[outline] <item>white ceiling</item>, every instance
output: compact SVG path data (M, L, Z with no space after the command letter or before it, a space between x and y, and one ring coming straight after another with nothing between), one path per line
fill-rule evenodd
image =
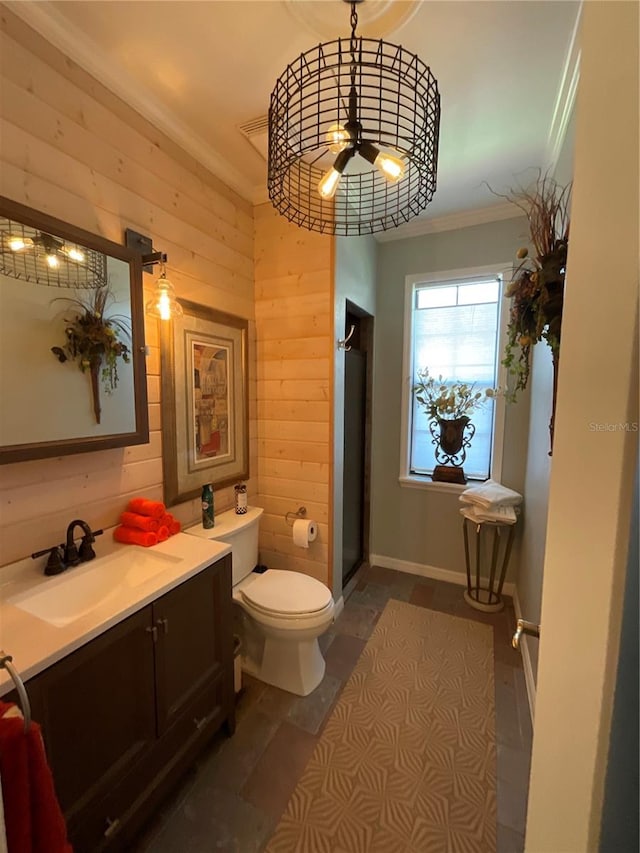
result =
M250 201L266 201L266 132L248 139L239 127L267 114L271 89L287 64L320 41L350 35L349 8L342 0L246 0L113 2L74 0L70 2L19 2L6 4ZM463 212L495 206L499 218L499 201L482 182L504 192L529 168L549 168L557 156L575 93L579 61L576 31L580 2L516 2L367 0L358 6L359 34L387 39L419 55L437 77L442 101L438 189L425 214L426 219L457 217Z

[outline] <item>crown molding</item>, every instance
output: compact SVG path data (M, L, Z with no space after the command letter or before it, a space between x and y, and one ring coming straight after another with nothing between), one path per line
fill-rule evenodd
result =
M555 170L575 104L580 74L581 49L579 43L579 36L582 14L582 1L577 13L574 27L569 42L563 71L557 95L547 141L546 155L547 165L546 172L552 175Z
M377 233L373 235L377 242L387 242L435 233L449 231L502 220L517 218L523 215L511 202L503 202L482 208L473 209L433 218L417 218L392 230Z
M220 180L248 201L252 200L253 188L250 182L206 141L191 132L185 124L177 119L148 92L133 84L127 74L119 70L115 63L110 63L104 53L79 30L46 2L32 3L10 0L4 4L28 25L122 100L199 162Z

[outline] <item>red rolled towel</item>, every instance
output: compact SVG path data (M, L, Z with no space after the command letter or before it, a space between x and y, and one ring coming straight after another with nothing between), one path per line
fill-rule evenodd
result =
M167 512L160 521L161 526L166 526L168 530L170 536L174 535L180 532L181 528L180 522L174 518L172 514Z
M129 512L137 513L141 515L148 516L158 519L162 518L166 511L165 505L159 501L153 501L143 498L135 498L130 500L127 508Z
M127 527L121 526L114 529L113 538L118 542L128 544L137 544L145 547L149 547L157 544L158 540L158 535L154 532L147 532Z
M162 542L168 539L170 535L168 527L163 525L158 528L157 534L157 541Z
M147 532L153 532L157 533L160 523L158 519L148 516L141 515L137 513L125 511L126 512L121 513L120 520L121 524L127 527L141 530Z

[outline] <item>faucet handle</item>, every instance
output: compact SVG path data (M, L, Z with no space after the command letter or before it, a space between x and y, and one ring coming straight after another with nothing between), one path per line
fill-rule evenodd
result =
M96 558L96 553L92 546L95 541L95 537L103 534L103 529L99 529L90 531L83 536L79 549L79 557L81 562L86 562Z
M96 556L95 550L93 549L92 544L95 540L93 536L86 535L82 539L78 552L80 562L86 562L95 558Z
M63 551L59 546L55 546L49 550L49 556L44 570L44 574L50 576L59 574L67 568L63 558Z

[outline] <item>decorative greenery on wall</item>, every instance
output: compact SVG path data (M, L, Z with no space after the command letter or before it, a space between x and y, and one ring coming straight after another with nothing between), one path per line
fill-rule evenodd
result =
M554 370L554 383L550 429L551 449L553 445L553 432L561 334L561 327L570 220L569 215L571 192L571 184L561 187L551 176L539 174L532 187L513 189L503 196L522 210L527 217L534 254L530 255L527 247L518 250L517 257L520 262L505 293L511 300L506 346L503 361L514 381L506 395L511 402L515 401L518 392L527 388L530 373L532 347L542 339L551 347Z

